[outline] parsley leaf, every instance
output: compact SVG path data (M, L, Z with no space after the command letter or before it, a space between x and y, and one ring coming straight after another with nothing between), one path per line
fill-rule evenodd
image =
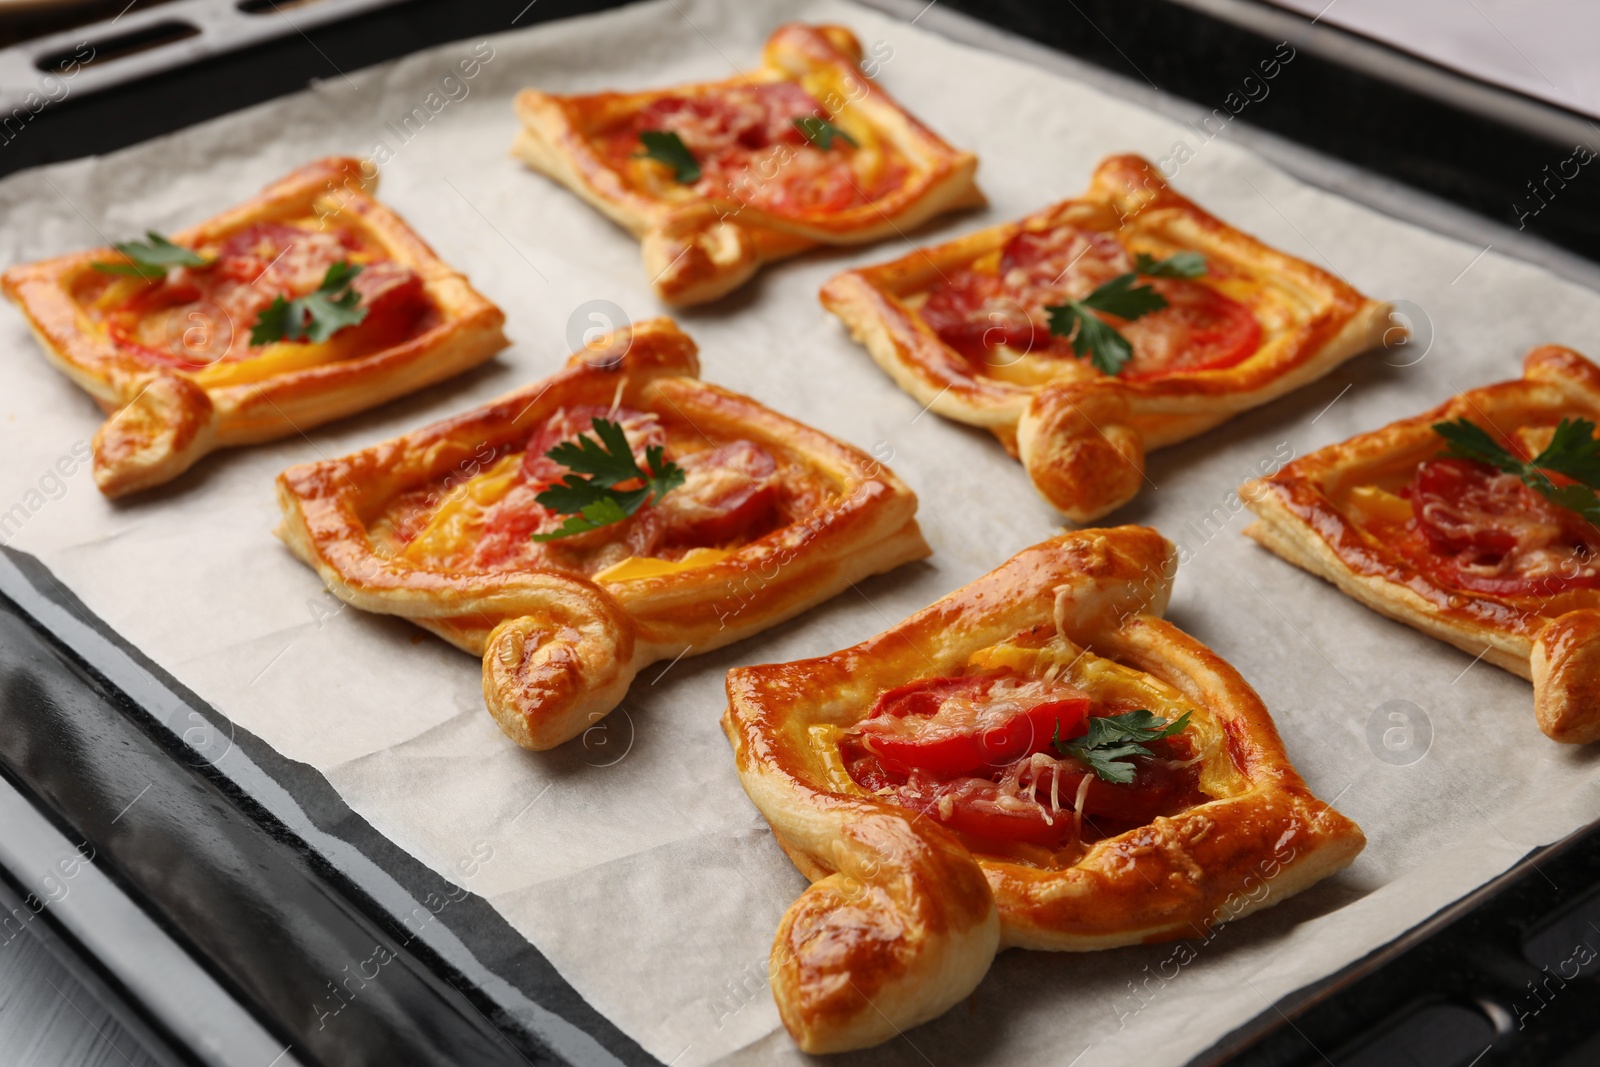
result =
M646 447L646 470L638 465L621 424L597 417L592 420L594 436L580 435L573 441L562 442L545 453L548 458L569 468L569 474L537 495L535 501L555 512L568 516L562 526L551 532L531 535L534 541L547 542L620 522L637 512L648 501L656 501L685 481L684 469L664 458L664 448L656 444ZM622 490L617 485L635 481L642 483L637 488Z
M250 345L257 346L278 341L308 341L320 344L342 328L362 323L368 314L368 308L360 305L360 296L349 284L364 268L341 260L329 266L318 289L302 297L287 300L280 294L258 317L251 330Z
M1175 735L1187 727L1191 713L1187 712L1171 722L1143 709L1117 715L1088 718L1088 734L1083 737L1068 741L1060 740L1058 723L1052 743L1060 755L1076 757L1088 765L1100 779L1117 784L1130 784L1135 778L1135 769L1131 759L1153 757L1145 743Z
M1444 456L1481 462L1513 475L1556 505L1572 511L1600 527L1600 498L1594 490L1600 489L1600 441L1595 438L1596 423L1583 419L1564 419L1556 426L1549 443L1532 461L1524 461L1503 447L1484 429L1464 418L1435 424L1432 429L1448 443ZM1547 470L1572 478L1577 485L1556 486L1546 474Z
M859 147L857 142L848 134L827 120L812 116L793 118L792 123L810 142L823 151L830 150L835 140L840 140L853 147Z
M640 132L639 138L645 150L634 154L636 158L649 158L673 168L675 180L683 184L691 184L701 179L701 169L698 161L676 132L668 131L649 130Z
M1045 306L1052 335L1070 338L1074 355L1080 359L1087 356L1095 367L1107 375L1118 375L1132 355L1131 344L1116 330L1093 313L1098 311L1131 321L1168 306L1166 299L1151 286L1137 284L1140 275L1171 278L1194 278L1205 274L1204 256L1194 252L1180 252L1158 261L1144 252L1137 255L1136 270L1114 277L1080 300L1067 300L1062 304Z
M1190 279L1202 276L1206 273L1206 264L1204 256L1198 252L1184 251L1158 260L1146 253L1141 252L1136 255L1136 273L1151 277L1184 278Z
M131 241L112 244L113 248L128 260L124 263L93 263L92 268L103 273L136 276L150 280L163 279L171 266L205 267L211 263L189 248L175 244L155 231L146 231L146 241Z

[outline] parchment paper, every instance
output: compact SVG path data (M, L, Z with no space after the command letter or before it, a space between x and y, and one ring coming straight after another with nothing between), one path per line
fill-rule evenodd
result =
M1111 519L1154 523L1185 552L1171 617L1231 661L1262 693L1308 783L1365 827L1371 844L1350 871L1275 909L1225 929L1177 965L1172 945L1089 954L1003 953L972 1001L860 1062L1178 1064L1283 995L1357 958L1503 870L1527 851L1600 816L1591 752L1554 745L1535 729L1528 684L1372 613L1246 541L1234 486L1292 456L1424 408L1463 388L1517 374L1519 354L1540 341L1600 350L1600 296L1496 253L1428 233L1303 185L1239 149L1085 87L848 4L671 0L439 49L315 84L309 91L117 153L20 174L0 183L0 262L17 262L197 221L321 153L376 153L384 159L381 195L508 313L513 347L484 369L379 411L259 447L217 454L171 486L122 504L103 501L78 457L101 417L87 397L47 365L14 311L0 313L4 374L0 503L10 544L39 556L92 610L238 724L323 772L352 808L430 866L484 896L596 1006L657 1057L676 1064L798 1062L765 988L765 961L778 917L804 886L739 788L718 722L729 666L823 654L867 637L1053 532L1058 519L992 439L920 411L816 303L818 285L843 267L902 254L906 243L809 255L771 269L720 305L680 316L702 347L705 375L865 448L893 449L892 467L916 489L933 554L749 642L645 672L605 728L550 754L523 753L503 737L482 707L478 662L400 621L342 608L274 539L273 475L291 463L338 455L471 406L558 368L600 299L639 319L658 313L632 240L576 199L508 158L512 93L528 83L565 92L714 78L754 61L769 30L791 17L849 24L880 59L879 80L954 144L976 149L991 206L914 235L921 240L968 231L1080 192L1099 157L1131 149L1161 160L1188 146L1176 185L1239 227L1338 272L1369 294L1413 301L1434 334L1430 348L1367 356L1292 396L1151 460L1147 491ZM480 59L470 81L456 66Z

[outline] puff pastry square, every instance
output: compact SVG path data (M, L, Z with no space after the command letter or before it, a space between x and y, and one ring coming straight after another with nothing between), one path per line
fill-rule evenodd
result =
M1327 580L1366 606L1532 681L1537 722L1546 735L1561 742L1590 743L1600 736L1600 530L1488 465L1440 458L1447 442L1431 428L1438 423L1466 418L1527 459L1541 451L1561 419L1600 421L1600 367L1571 349L1543 345L1525 356L1523 378L1465 391L1428 412L1318 450L1240 488L1241 495L1259 519L1244 532L1285 559Z
M1217 219L1171 189L1150 162L1128 154L1101 162L1086 193L1021 219L905 255L892 262L839 274L822 288L821 299L901 388L940 415L991 431L1022 461L1039 492L1074 522L1092 521L1132 499L1145 480L1145 453L1197 435L1234 415L1301 387L1384 339L1390 311L1328 273L1274 249ZM1139 253L1161 259L1178 253L1198 253L1206 259L1204 277L1148 281L1168 299L1168 308L1119 327L1131 344L1133 356L1117 376L1108 376L1050 333L1048 307L1066 298L1081 300L1098 285L1133 269Z
M908 113L862 71L862 47L845 27L789 24L774 31L766 45L761 66L720 81L652 91L562 96L526 89L515 100L521 127L512 154L575 192L641 240L645 269L661 300L680 306L709 301L743 284L762 264L820 245L850 245L892 237L948 210L984 203L974 180L976 156L955 150ZM641 154L641 132L676 134L699 163L696 178ZM794 119L821 119L846 135L823 148L796 128Z
M364 410L459 373L492 357L505 344L502 311L478 293L395 214L370 196L375 183L355 158L327 158L302 167L221 215L172 235L173 241L213 261L211 268L175 268L159 281L101 273L93 264L122 261L113 249L95 249L9 269L0 278L0 287L22 309L50 360L91 395L110 416L93 438L93 477L106 496L119 496L170 481L214 448L263 442ZM317 288L330 264L342 260L363 267L353 284L368 312L362 323L340 330L324 341L249 343L255 319L275 297L297 298Z
M571 358L562 371L471 411L344 458L290 468L277 481L283 519L276 533L342 599L363 610L403 616L482 659L486 704L507 735L524 747L545 750L578 735L616 708L637 671L655 661L715 649L788 619L864 578L929 554L915 519L916 496L890 472L864 453L746 398L700 381L696 345L669 319L656 319L616 332ZM623 425L634 448L663 444L666 458L688 470L686 482L625 521L562 540L539 543L530 538L561 523L533 497L567 471L544 456L551 446L589 431L596 415Z
M997 569L860 645L817 659L732 670L724 723L746 791L810 886L784 915L772 950L771 983L783 1022L802 1050L818 1053L870 1046L947 1010L977 987L998 950L1009 947L1078 951L1205 935L1210 925L1270 905L1345 867L1365 845L1359 828L1312 795L1291 765L1261 699L1226 662L1162 618L1176 568L1175 548L1152 529L1130 526L1070 532L1025 550ZM985 706L1058 710L1074 700L1094 718L1143 709L1185 728L1144 760L1130 785L1109 785L1071 755L1050 756L1058 731L1031 717L983 718ZM968 741L982 744L981 765L962 774L890 776L891 759L924 730L923 760L944 735L926 728L892 748L896 727L937 709L944 729L957 730L965 699L981 711ZM935 697L918 711L910 702Z

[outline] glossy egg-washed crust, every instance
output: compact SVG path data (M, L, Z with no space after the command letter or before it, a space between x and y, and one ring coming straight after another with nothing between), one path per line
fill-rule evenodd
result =
M1240 488L1241 496L1259 519L1244 532L1288 561L1326 579L1366 606L1532 681L1538 726L1552 739L1576 744L1600 740L1600 591L1574 590L1555 598L1499 597L1443 586L1362 527L1337 503L1349 490L1442 453L1443 441L1431 428L1437 422L1463 418L1507 434L1526 424L1553 424L1565 416L1600 421L1600 367L1576 352L1557 345L1532 349L1524 359L1524 377L1463 392L1430 411L1318 450L1289 464L1271 478L1253 480Z
M209 220L171 235L173 241L191 247L220 239L249 225L319 214L356 231L391 258L417 272L440 318L437 324L400 343L366 355L279 374L248 384L207 388L181 369L155 367L120 349L94 325L71 293L93 264L119 258L111 248L99 248L11 268L0 277L0 287L21 308L53 363L96 399L109 416L93 438L93 475L105 495L120 496L172 480L213 448L264 442L369 408L447 378L488 359L505 346L502 311L473 289L393 212L370 196L377 177L365 177L361 160L334 156L303 166L246 201Z
M276 479L283 516L277 535L345 601L363 610L403 616L482 658L485 702L507 735L524 747L546 750L583 732L615 708L637 671L656 660L715 649L788 619L864 578L929 554L915 520L916 498L892 473L856 449L754 402L700 381L696 345L669 319L655 319L616 332L568 361L563 370L481 407L340 459L292 467ZM808 516L751 541L717 562L672 574L608 582L552 571L455 571L428 567L376 549L367 523L399 494L437 484L489 449L519 449L537 425L565 406L614 403L688 423L710 443L750 439L827 486L824 501Z
M728 676L729 705L724 720L744 787L800 870L814 882L784 916L772 951L772 987L784 1023L802 1049L815 1053L870 1046L940 1014L973 991L1002 947L1089 950L1205 934L1212 922L1272 904L1347 866L1365 844L1357 826L1313 797L1293 768L1261 699L1232 668L1204 646L1161 619L1177 564L1173 546L1150 528L1132 526L1070 532L1025 550L997 569L864 643L819 659L735 669ZM1146 673L1178 691L1196 716L1218 724L1227 742L1208 759L1231 761L1231 794L1090 845L1076 864L1051 870L972 851L935 822L861 790L835 772L823 738L862 719L880 692L918 677L962 673L972 653L1040 626L1053 628L1088 651Z
M985 202L975 183L976 155L954 149L902 108L860 69L861 44L847 28L796 24L779 27L765 45L762 66L724 80L653 91L565 96L525 89L514 102L522 125L511 151L528 165L566 186L641 240L644 264L657 294L669 304L684 306L712 300L743 284L763 264L820 245L862 244L895 236L947 211ZM866 90L847 105L905 157L911 171L900 185L872 202L845 210L797 218L764 212L731 197L669 200L636 189L606 163L591 138L662 96L716 93L726 88L798 79L817 72L831 72L841 84Z
M841 273L822 288L821 299L901 388L942 416L992 431L1024 464L1037 490L1075 523L1094 520L1129 501L1144 483L1145 453L1189 438L1327 374L1344 361L1404 332L1389 325L1389 305L1371 300L1325 271L1270 247L1219 220L1171 189L1149 161L1125 154L1101 161L1085 194L1017 220L911 253L891 262ZM977 371L971 361L946 343L904 302L977 259L1001 249L1020 231L1047 230L1064 223L1110 233L1126 245L1161 256L1192 249L1269 292L1285 311L1276 322L1261 322L1264 340L1255 354L1232 368L1182 373L1137 382L1104 375L1037 385L1015 383Z

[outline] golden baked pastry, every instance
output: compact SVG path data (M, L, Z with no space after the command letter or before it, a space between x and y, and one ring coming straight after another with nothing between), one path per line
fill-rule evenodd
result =
M341 459L290 467L277 480L283 519L276 533L342 599L363 610L403 616L482 659L486 704L508 736L524 747L546 750L585 731L616 707L637 671L652 662L715 649L783 621L864 579L930 553L915 521L916 496L888 470L858 450L750 400L700 381L696 345L669 319L655 319L615 332L570 359L563 370L481 407ZM659 475L671 463L683 480L616 522L548 541L576 519L552 504L549 491L578 477L562 457L578 444L598 449L608 425L625 438L623 461Z
M1213 217L1168 187L1152 164L1132 155L1108 158L1099 165L1087 193L1019 220L911 253L889 263L842 273L823 286L821 298L901 388L940 415L991 431L1024 464L1036 489L1073 521L1088 522L1131 500L1145 480L1146 451L1179 442L1316 379L1384 339L1390 310L1313 265L1279 252ZM1105 312L1074 333L1071 303L1087 301L1123 308L1132 319ZM1076 352L1089 327L1103 339L1110 325L1122 341L1106 339L1105 356ZM1138 299L1147 287L1166 305L1155 309Z
M640 239L645 268L660 299L677 306L707 302L743 284L762 264L820 245L859 244L896 236L945 211L984 203L974 181L977 158L955 150L910 115L863 72L861 43L844 27L788 24L771 34L760 67L720 81L652 91L559 96L526 89L515 100L521 127L512 154L567 187Z
M1004 565L866 642L823 658L730 670L725 724L744 787L790 858L813 883L785 913L772 950L771 983L783 1022L803 1051L826 1052L871 1046L947 1010L975 989L999 949L1010 947L1078 951L1205 935L1210 926L1274 903L1349 865L1365 843L1359 828L1312 795L1291 765L1261 699L1226 662L1162 618L1177 565L1174 547L1149 528L1129 526L1067 533L1022 551Z
M21 308L53 363L89 393L110 416L93 438L94 480L106 496L119 496L172 480L212 449L275 439L385 402L478 365L504 347L503 314L438 257L396 214L369 196L376 183L356 158L328 158L304 166L223 214L173 235L172 254L188 262L138 275L117 250L101 248L11 268L0 277L0 287ZM274 340L252 343L256 326L271 315L287 316L302 305L277 306L312 294L344 271L345 285L322 294L342 302L343 320L359 318L321 340L287 327Z
M1600 420L1600 367L1573 350L1545 345L1527 353L1523 378L1466 391L1427 412L1318 450L1285 466L1277 475L1242 485L1240 494L1259 519L1244 532L1285 559L1327 580L1363 604L1533 682L1535 711L1540 728L1557 742L1587 743L1600 739L1600 532L1592 519L1551 500L1529 482L1572 486L1545 452L1564 420L1580 458L1587 433L1574 420ZM1466 419L1510 460L1527 464L1529 479L1480 459L1462 456L1435 427Z

